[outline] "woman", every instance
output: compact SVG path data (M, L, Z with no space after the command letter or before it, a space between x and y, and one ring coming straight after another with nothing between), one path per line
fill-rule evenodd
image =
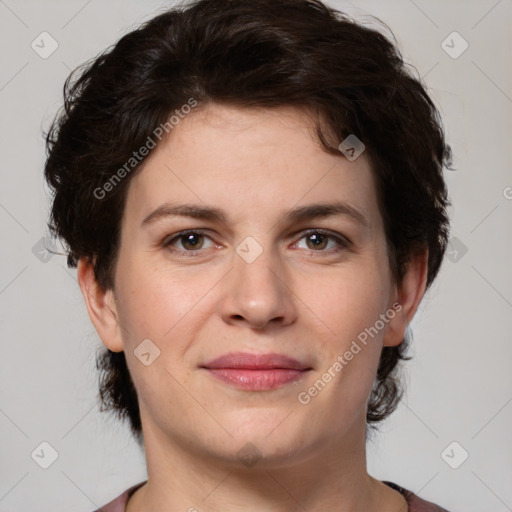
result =
M78 268L79 282L91 320L106 348L99 361L102 405L128 420L147 457L148 481L138 483L100 510L111 512L161 510L286 511L293 510L444 511L391 481L379 481L366 473L366 435L394 410L402 394L396 370L407 349L406 329L440 267L448 238L447 194L442 172L450 157L437 111L421 83L407 72L398 49L380 33L361 26L317 0L202 0L164 13L129 34L66 83L65 108L49 131L45 177L54 191L50 227L68 246L68 265Z

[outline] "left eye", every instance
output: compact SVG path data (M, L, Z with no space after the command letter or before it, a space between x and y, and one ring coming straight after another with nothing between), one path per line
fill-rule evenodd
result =
M306 249L318 252L322 252L326 249L328 250L324 252L336 251L348 247L348 243L340 238L322 230L310 230L302 236L300 240L306 239ZM328 247L330 241L332 242L331 247Z

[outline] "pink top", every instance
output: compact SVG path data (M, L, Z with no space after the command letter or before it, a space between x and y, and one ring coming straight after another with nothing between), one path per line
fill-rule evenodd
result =
M413 493L391 482L385 481L382 482L402 494L408 503L408 512L448 512L447 510L433 503L425 501ZM125 512L127 502L129 497L141 486L147 482L144 481L129 488L119 496L110 502L94 512Z

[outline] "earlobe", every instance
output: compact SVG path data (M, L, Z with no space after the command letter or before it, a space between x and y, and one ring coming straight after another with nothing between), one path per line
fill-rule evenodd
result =
M117 307L115 301L113 289L104 290L98 283L95 276L92 261L81 257L78 264L78 280L85 302L89 316L100 338L105 346L114 352L120 352L124 349L118 317Z
M408 326L417 310L426 290L426 285L428 269L428 249L414 254L408 264L406 272L401 282L396 285L395 305L391 306L395 311L395 314L388 324L388 328L384 336L383 343L384 346L397 346L401 344L403 340Z

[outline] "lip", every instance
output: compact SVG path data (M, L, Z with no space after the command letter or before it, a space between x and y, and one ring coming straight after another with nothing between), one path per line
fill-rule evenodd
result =
M208 362L200 367L205 369L215 378L241 389L256 391L270 390L289 384L302 378L305 373L312 368L290 357L275 353L261 354L239 353L227 354Z
M309 366L301 363L297 360L277 353L257 354L238 352L226 354L204 364L203 367L210 369L234 369L257 370L287 369L292 370L305 370L310 368Z

